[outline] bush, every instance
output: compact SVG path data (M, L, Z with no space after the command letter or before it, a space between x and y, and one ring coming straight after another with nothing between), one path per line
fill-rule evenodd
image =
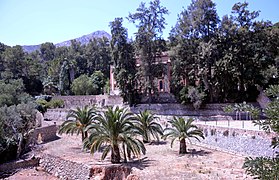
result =
M64 106L64 101L61 99L53 99L49 101L49 102L44 99L37 99L36 102L37 106L37 110L41 112L41 113L45 113L46 112L48 108L63 108Z
M20 104L16 106L14 105L9 107L5 106L0 108L0 163L11 160L15 159L30 149L30 138L32 131L36 125L36 111L34 103L29 103L27 104Z
M55 99L51 100L49 103L48 101L48 106L46 107L51 108L63 108L64 106L64 101L61 99Z

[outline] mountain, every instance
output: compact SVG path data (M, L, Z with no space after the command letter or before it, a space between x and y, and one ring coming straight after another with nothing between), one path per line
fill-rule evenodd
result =
M85 44L89 43L90 40L96 38L100 38L105 37L109 39L111 39L111 35L105 31L95 31L95 32L85 35L82 36L77 38L65 41L55 44L56 47L66 46L70 46L71 44L71 40L76 40L82 44L82 45ZM29 53L40 49L40 45L23 45L22 47L24 51Z

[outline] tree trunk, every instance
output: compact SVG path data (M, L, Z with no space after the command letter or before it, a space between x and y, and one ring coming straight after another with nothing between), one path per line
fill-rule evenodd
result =
M111 156L111 162L114 163L120 163L120 158L121 160L119 148L117 144L116 145L114 144L112 149Z
M123 150L124 162L125 163L127 163L126 151L124 143L122 145Z
M186 144L185 138L184 138L180 140L180 145L179 154L186 154L187 153Z
M85 137L85 133L82 131L81 133L82 137L82 141L84 141Z

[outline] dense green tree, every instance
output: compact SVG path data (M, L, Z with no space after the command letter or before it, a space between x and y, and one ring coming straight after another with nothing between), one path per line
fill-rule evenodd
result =
M158 142L160 138L159 135L163 135L163 130L160 124L154 121L160 118L156 117L150 112L146 110L142 112L136 115L134 124L136 129L137 129L139 134L143 137L143 142L146 143L150 142L151 140L151 136L152 136L157 139Z
M32 131L35 127L36 123L36 112L35 105L31 103L26 104L20 104L16 106L14 105L9 107L5 106L0 108L0 146L0 155L1 157L0 162L2 163L6 161L13 160L19 157L24 153L30 149L29 144L30 146L30 138Z
M105 78L109 78L110 66L111 57L110 52L110 48L109 41L107 38L103 37L104 38L95 38L88 43L86 47L85 54L85 56L87 60L87 74L91 75L92 73L96 71L100 71L104 74Z
M21 46L18 45L10 48L8 48L6 49L3 55L4 61L4 67L5 71L2 74L2 78L7 79L14 79L21 78L23 75L23 62L25 58L25 54Z
M160 0L154 0L149 3L149 7L147 7L145 3L141 3L134 14L130 13L128 18L131 22L135 23L138 30L136 34L135 33L136 38L135 42L137 55L139 56L140 62L139 75L140 73L140 86L144 93L149 95L149 103L151 100L151 96L152 92L156 92L156 88L154 84L154 69L156 58L159 59L162 50L161 41L162 32L165 27L165 20L164 15L168 14L168 10L160 4Z
M131 152L138 157L141 153L145 154L146 149L145 149L144 145L140 140L136 138L132 121L133 117L132 113L128 112L128 110L120 108L118 106L114 108L109 107L103 114L99 114L97 118L97 123L88 127L89 130L91 130L91 133L87 141L85 141L84 146L90 149L91 153L94 154L97 150L103 149L103 153L101 157L102 161L106 157L109 152L111 152L111 163L120 163L121 157L120 148L123 147L124 162L126 159L126 151Z
M42 44L41 44L40 48L40 52L42 60L45 61L50 61L54 59L55 57L55 50L56 48L54 44L49 42L47 42Z
M84 139L88 137L88 132L87 127L93 123L97 115L96 110L94 107L90 107L87 106L83 107L76 107L78 108L74 110L70 110L66 118L67 120L64 122L62 124L58 132L60 134L64 133L73 135L75 132L78 136L80 132L82 136L82 141L84 141Z
M97 90L94 85L92 80L89 76L85 75L82 75L80 76L74 80L71 86L71 91L76 95L88 95L97 94Z
M94 94L103 94L104 92L104 87L106 82L104 74L100 71L95 71L91 76L90 78L92 79L93 89L94 87Z
M197 140L199 140L199 138L204 138L202 131L198 129L199 128L195 125L193 125L193 119L189 119L185 120L184 118L180 117L173 117L173 119L169 121L168 121L171 125L173 127L167 128L164 131L163 139L168 137L172 138L171 145L172 148L173 143L177 138L180 142L179 154L186 154L187 152L186 143L186 139L194 138Z
M24 91L24 85L22 80L20 79L16 80L10 80L8 83L3 80L0 80L0 107L5 106L3 105L10 106L15 104L16 105L22 103L27 103L28 100L30 100L30 96L26 93Z
M112 22L110 22L111 31L112 37L111 42L111 46L112 60L114 67L113 71L115 78L117 82L117 85L121 91L121 94L123 98L124 102L128 102L130 106L131 105L135 103L136 83L136 61L134 55L134 51L133 47L130 42L129 44L128 42L128 38L127 29L124 28L122 24L123 20L122 18L117 18Z

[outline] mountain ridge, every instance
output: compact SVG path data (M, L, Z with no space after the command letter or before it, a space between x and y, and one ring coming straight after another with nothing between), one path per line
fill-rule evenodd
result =
M72 40L76 40L82 44L82 45L85 44L89 43L89 41L95 38L100 38L105 37L109 39L111 39L111 35L105 31L103 30L98 30L86 35L81 36L77 38L72 39L61 42L55 44L56 47L66 46L70 46ZM41 44L37 45L23 45L22 47L24 51L30 53L32 52L40 49Z

